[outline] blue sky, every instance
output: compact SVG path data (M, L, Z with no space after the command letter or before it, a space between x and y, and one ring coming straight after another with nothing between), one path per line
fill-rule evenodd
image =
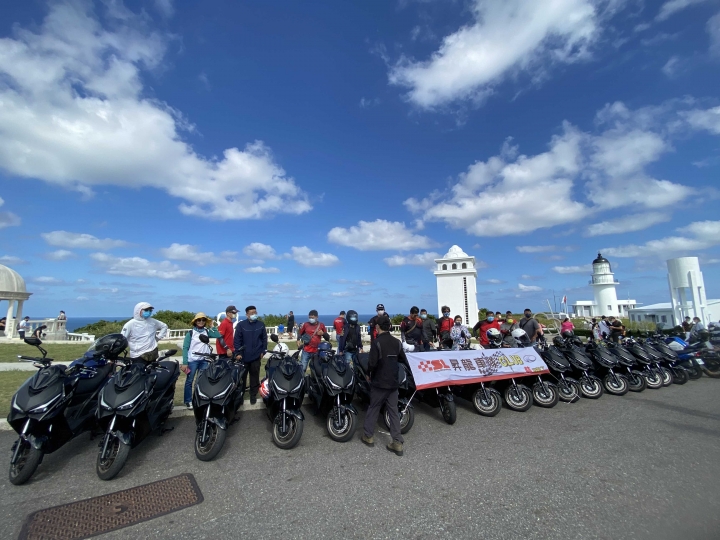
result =
M700 256L709 297L720 297L720 94L720 1L556 0L550 3L527 0L391 0L379 2L184 1L159 0L143 2L6 2L0 9L0 260L23 274L33 295L24 311L47 316L61 309L78 316L129 314L137 301L148 300L158 308L218 311L228 304L257 304L261 313L355 310L371 313L379 301L395 314L415 304L436 310L432 261L455 243L480 260L478 305L500 310L543 309L547 298L591 299L587 267L600 249L611 261L620 284L618 295L648 304L668 300L665 259L685 255Z

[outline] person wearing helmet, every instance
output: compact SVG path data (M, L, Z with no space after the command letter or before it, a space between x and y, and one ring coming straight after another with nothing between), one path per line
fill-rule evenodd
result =
M162 339L167 335L168 327L165 323L155 319L151 316L154 309L152 305L146 302L139 302L134 309L133 318L124 325L121 332L128 342L129 350L129 355L131 359L138 359L148 362L156 361L158 357L158 340Z
M324 324L318 320L318 310L310 310L308 316L308 321L303 324L298 331L298 339L297 343L298 349L302 348L301 359L302 373L304 374L307 367L312 356L318 353L318 346L323 338L327 341L329 340L329 335Z
M343 346L338 348L338 354L344 354L345 359L354 370L354 361L358 354L363 352L363 347L360 326L358 322L358 313L354 310L348 310L343 328L342 336L338 340Z
M463 324L461 315L457 315L454 319L454 325L450 332L450 337L453 339L452 350L460 350L470 343L471 338L471 334L467 326Z
M378 333L377 323L380 317L383 317L386 313L384 304L379 303L376 307L376 315L371 318L368 323L368 328L371 340L371 347L377 337Z
M494 328L487 329L488 348L499 348L504 346L502 333L498 329Z
M202 312L198 312L191 322L192 328L186 333L183 344L183 357L181 370L187 375L184 388L184 404L187 409L192 409L192 390L195 374L200 370L204 369L208 366L208 362L206 358L194 355L197 353L206 354L211 353L209 344L205 343L200 340L200 335L205 335L209 338L213 338L226 349L228 347L222 335L217 329L212 326L212 319L207 316Z

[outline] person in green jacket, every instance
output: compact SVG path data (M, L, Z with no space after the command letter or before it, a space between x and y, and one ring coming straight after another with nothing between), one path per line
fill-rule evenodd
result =
M192 329L185 335L183 346L183 366L182 371L187 374L184 390L184 404L187 409L192 409L192 387L194 378L197 371L206 368L208 364L207 360L203 357L195 356L196 353L210 353L210 345L203 342L199 339L201 335L206 335L210 338L214 338L219 340L220 345L227 347L222 336L218 330L212 326L212 320L202 312L197 313L192 321Z

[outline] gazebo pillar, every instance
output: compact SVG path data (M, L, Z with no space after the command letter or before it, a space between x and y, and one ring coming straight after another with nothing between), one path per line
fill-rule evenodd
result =
M9 299L7 304L9 304L6 319L6 326L5 333L6 337L12 337L15 331L16 325L13 319L14 311L14 306L15 300Z
M15 333L17 333L17 327L22 319L22 313L24 300L18 300L18 304L16 314L16 319L17 324L15 329Z

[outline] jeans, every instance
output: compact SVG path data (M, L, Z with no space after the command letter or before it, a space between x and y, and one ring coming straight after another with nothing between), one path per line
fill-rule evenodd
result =
M300 361L302 368L302 374L304 375L309 362L314 353L307 352L303 350L300 357Z
M184 403L192 403L192 394L193 382L196 372L199 370L205 369L208 365L208 361L204 360L194 361L188 363L188 367L191 369L187 376L184 388Z
M346 352L348 351L344 352L344 358L346 362L348 362L350 368L354 370L354 362L357 358L357 352Z

